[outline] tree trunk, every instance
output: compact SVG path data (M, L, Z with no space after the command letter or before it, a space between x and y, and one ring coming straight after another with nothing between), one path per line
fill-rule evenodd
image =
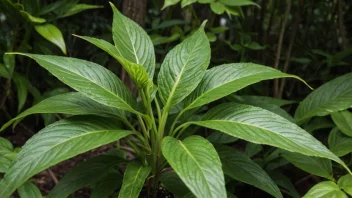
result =
M141 26L144 27L145 23L145 18L147 10L147 0L124 0L123 2L123 6L122 10L124 15L128 17L137 23Z

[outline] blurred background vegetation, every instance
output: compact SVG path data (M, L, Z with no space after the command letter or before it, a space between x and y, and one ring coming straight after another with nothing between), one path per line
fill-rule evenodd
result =
M111 0L123 13L144 27L152 39L158 60L163 60L168 51L198 28L203 21L207 20L206 30L212 51L210 67L232 62L252 62L276 68L284 72L298 75L314 88L318 87L328 81L351 71L352 53L351 41L352 33L352 2L347 0L206 0ZM84 41L76 38L72 34L91 36L104 39L111 42L112 38L111 32L112 12L108 1L96 0L0 0L0 126L23 110L48 97L75 90L71 90L30 59L7 54L12 51L75 57L98 63L114 71L134 91L134 86L118 63L106 53ZM282 79L255 84L229 97L228 100L245 101L254 105L264 101L259 98L248 98L241 96L267 96L282 99L293 101L283 109L289 113L280 113L290 116L297 105L296 101L300 101L312 91L298 80ZM63 115L39 115L27 118L15 128L6 130L2 135L11 140L15 146L20 146L31 136L45 125L50 124Z

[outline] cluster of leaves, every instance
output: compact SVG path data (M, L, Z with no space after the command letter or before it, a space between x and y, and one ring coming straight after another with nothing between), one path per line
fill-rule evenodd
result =
M210 62L210 47L209 40L204 31L205 22L200 28L169 52L163 61L155 80L155 55L152 41L144 30L135 23L123 15L112 5L114 16L112 30L114 45L104 40L82 36L78 36L104 50L120 63L132 79L139 92L138 97L134 96L115 74L98 64L74 58L23 53L17 53L31 58L63 82L79 92L61 94L44 100L3 125L2 130L28 115L38 113L56 113L69 114L73 116L51 124L32 137L19 152L6 140L0 138L0 159L7 162L0 170L6 174L0 182L0 197L9 197L17 188L19 193L32 193L38 195L38 191L33 184L26 181L34 175L62 161L105 144L121 140L129 145L138 157L132 161L126 159L120 149L115 149L103 155L92 158L72 169L49 194L48 197L66 197L82 187L91 186L93 197L108 197L116 193L121 197L138 197L145 183L151 196L155 196L160 184L178 197L235 197L236 192L230 186L238 181L252 185L276 197L283 197L282 192L294 198L299 196L289 179L278 170L289 162L305 171L330 180L318 183L304 197L347 197L346 193L351 194L351 174L348 163L338 157L351 153L347 146L351 138L351 114L348 110L352 105L352 74L348 73L325 84L306 97L299 105L293 117L280 107L296 102L265 97L232 95L233 93L260 81L281 78L294 78L304 82L299 77L281 72L272 68L252 63L238 63L224 64L207 69ZM335 127L330 134L328 143L330 150L310 134L317 129L316 121L330 115L337 127L333 124L327 127ZM239 139L247 141L245 154L230 146ZM335 182L339 175L333 175L332 164L342 172L348 173ZM215 101L225 97L231 101L219 104ZM264 155L255 161L250 159L262 151ZM119 168L121 164L127 165L123 175ZM216 106L209 109L209 102ZM212 130L210 135L206 129Z

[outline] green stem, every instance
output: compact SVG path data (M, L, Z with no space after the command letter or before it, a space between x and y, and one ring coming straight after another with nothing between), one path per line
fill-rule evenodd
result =
M177 123L177 122L181 116L182 116L185 111L183 109L177 116L173 122L171 127L170 130L170 136L172 136L172 138L175 134L175 133L174 129Z
M150 138L148 130L147 130L143 120L141 117L142 116L137 115L139 122L141 126L144 137L148 139L149 141Z

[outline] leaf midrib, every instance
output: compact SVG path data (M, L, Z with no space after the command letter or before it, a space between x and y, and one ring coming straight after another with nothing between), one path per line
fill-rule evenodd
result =
M140 166L138 170L136 175L135 175L132 185L133 186L129 189L131 189L131 192L129 197L131 197L133 193L135 186L136 180L137 182L137 176L138 178L139 174L143 167Z

